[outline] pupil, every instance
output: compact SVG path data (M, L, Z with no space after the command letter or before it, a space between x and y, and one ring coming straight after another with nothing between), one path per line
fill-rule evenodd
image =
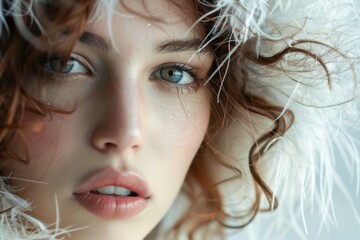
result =
M163 79L174 83L177 83L181 81L183 77L183 71L174 67L167 67L169 68L165 68L160 71L160 74Z

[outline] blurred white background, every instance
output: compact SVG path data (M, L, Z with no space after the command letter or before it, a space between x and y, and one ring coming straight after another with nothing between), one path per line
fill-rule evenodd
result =
M308 233L300 237L296 230L292 230L282 235L278 232L268 234L269 222L273 220L268 218L260 213L251 225L247 227L238 234L233 235L229 240L360 240L360 193L356 192L360 190L360 186L357 186L357 182L360 178L360 176L357 176L354 170L355 168L351 169L354 174L349 174L342 159L339 154L337 160L336 167L346 190L345 192L334 186L333 193L333 197L334 213L336 217L336 222L331 222L320 229L322 220L322 216L316 210L312 212L310 208L305 211L305 216ZM299 226L299 231L306 232L300 216L298 220ZM353 134L353 139L360 139L360 135Z

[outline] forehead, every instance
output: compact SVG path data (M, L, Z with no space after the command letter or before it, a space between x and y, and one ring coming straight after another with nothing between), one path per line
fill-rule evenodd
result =
M93 13L89 23L92 23L105 18L110 19L116 18L120 21L116 23L121 25L121 22L126 22L130 20L141 22L141 21L155 25L160 27L185 24L185 25L192 26L196 20L195 11L195 6L193 0L184 0L180 1L176 0L112 0L106 1L102 0L98 0L95 5Z
M199 24L194 24L196 20L194 1L190 0L110 0L108 1L98 0L94 8L92 15L86 28L86 31L97 33L111 42L114 48L117 49L117 44L138 44L141 40L145 45L147 42L160 41L170 39L188 39L199 38L203 37L202 28Z

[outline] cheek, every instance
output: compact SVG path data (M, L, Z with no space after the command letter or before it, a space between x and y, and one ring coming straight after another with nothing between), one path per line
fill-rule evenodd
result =
M10 150L18 155L22 160L30 160L28 165L18 161L12 161L11 168L6 170L10 171L15 170L14 174L15 174L19 177L27 179L40 179L44 178L49 169L52 165L62 147L70 142L66 139L66 135L68 123L57 117L55 117L48 121L44 120L36 120L29 114L25 114L24 124L32 126L41 126L41 130L39 127L30 128L16 135L9 145Z
M158 142L166 145L171 144L171 148L187 149L196 147L201 143L206 132L209 120L210 111L209 108L209 102L205 95L201 93L201 97L190 99L177 99L172 102L172 104L162 105L156 110L160 113L157 121L162 125L158 127L162 141Z
M167 101L167 104L159 105L159 109L155 109L160 112L159 119L152 120L158 122L158 126L159 132L154 132L153 150L156 151L155 156L157 156L158 168L153 170L157 172L153 181L157 182L164 189L166 188L164 199L174 198L180 189L189 167L193 160L202 142L207 130L210 112L210 105L207 95L204 91L191 96L185 96L180 99L174 99L171 101Z
M207 101L201 101L197 100L196 102L177 101L170 105L162 109L159 116L162 120L157 123L162 125L157 127L160 130L151 138L154 139L152 151L154 159L146 169L151 169L152 173L149 178L152 185L157 190L154 199L154 206L158 213L164 215L174 201L180 190L190 166L202 142L207 129L210 111Z

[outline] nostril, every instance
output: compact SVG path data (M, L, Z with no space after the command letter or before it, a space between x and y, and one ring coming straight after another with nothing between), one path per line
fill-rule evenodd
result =
M132 148L130 149L137 150L141 147L138 145L134 145L130 147Z
M104 145L104 149L113 150L111 149L116 149L117 147L117 145L113 143L109 142L106 142Z

